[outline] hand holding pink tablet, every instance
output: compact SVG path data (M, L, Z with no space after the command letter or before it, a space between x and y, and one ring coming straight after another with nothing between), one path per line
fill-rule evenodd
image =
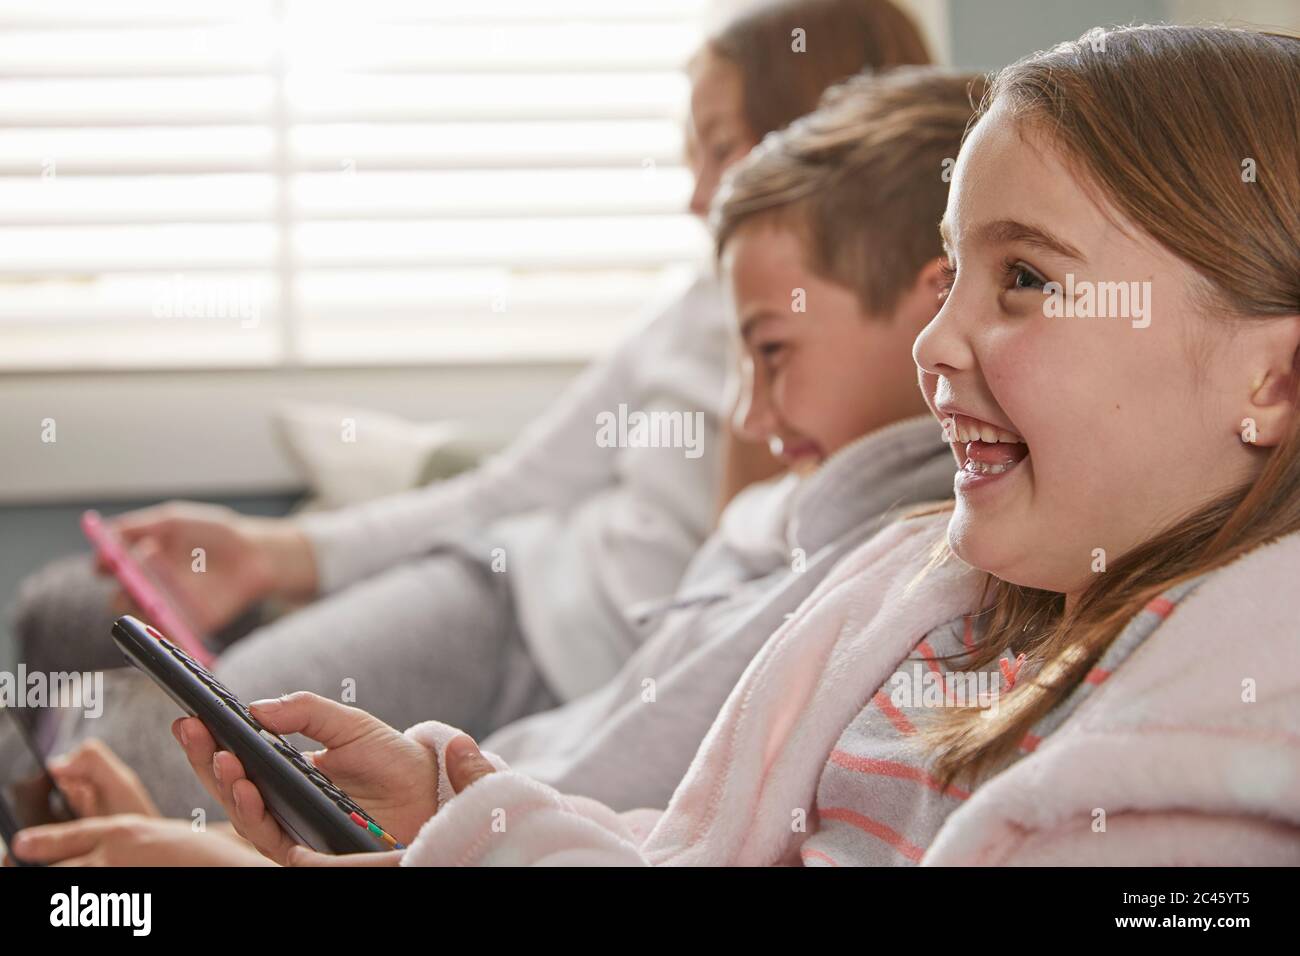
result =
M205 666L209 666L215 658L214 654L208 649L182 609L180 601L170 592L134 558L125 544L96 511L88 510L82 514L81 524L83 531L94 546L99 556L146 618L167 634L189 654Z

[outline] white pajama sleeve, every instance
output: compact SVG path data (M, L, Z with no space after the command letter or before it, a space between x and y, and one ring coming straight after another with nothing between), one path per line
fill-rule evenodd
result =
M712 280L700 280L646 312L641 324L610 352L587 367L510 445L467 473L431 485L332 511L306 514L294 520L313 545L322 595L398 564L445 540L449 531L477 526L536 509L563 509L609 487L637 480L640 461L627 461L626 450L602 447L596 440L598 416L625 404L648 411L659 401L673 409L707 407L715 414L723 374L722 359L709 348L713 328L721 329L721 309ZM670 516L707 514L713 502L681 501L680 496L664 500ZM641 500L658 501L664 487L677 489L675 473L651 481ZM699 440L712 443L712 434Z

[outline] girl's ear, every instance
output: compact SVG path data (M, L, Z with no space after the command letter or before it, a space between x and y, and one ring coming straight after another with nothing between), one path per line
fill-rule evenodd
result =
M1291 432L1300 399L1300 314L1269 320L1268 351L1261 354L1260 370L1251 383L1251 394L1247 419L1241 426L1243 433L1251 436L1253 444L1263 447L1274 447Z

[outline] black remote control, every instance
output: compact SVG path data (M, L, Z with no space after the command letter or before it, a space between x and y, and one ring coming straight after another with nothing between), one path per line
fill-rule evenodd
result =
M331 853L378 852L403 847L313 765L297 748L261 725L233 693L211 673L155 629L128 615L115 621L112 635L129 662L151 677L187 714L200 718L221 748L237 755L249 780L257 786L269 811L295 840L317 851Z

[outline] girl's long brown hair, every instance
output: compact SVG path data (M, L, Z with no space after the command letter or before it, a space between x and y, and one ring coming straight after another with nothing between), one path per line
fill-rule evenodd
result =
M1300 37L1222 28L1143 26L1095 33L1009 66L994 77L980 113L1006 107L1017 122L1047 136L1080 174L1131 222L1196 270L1206 283L1205 307L1232 321L1261 321L1300 312ZM1066 615L1062 595L989 579L985 634L965 660L970 667L986 666L1007 650L1026 652L1037 673L1004 697L996 717L983 720L974 709L948 710L926 732L935 752L935 773L945 782L976 780L1011 757L1033 725L1078 684L1126 624L1158 594L1300 527L1300 414L1288 436L1269 452L1256 479L1205 506L1109 564ZM1255 181L1242 175L1246 159L1254 162Z

